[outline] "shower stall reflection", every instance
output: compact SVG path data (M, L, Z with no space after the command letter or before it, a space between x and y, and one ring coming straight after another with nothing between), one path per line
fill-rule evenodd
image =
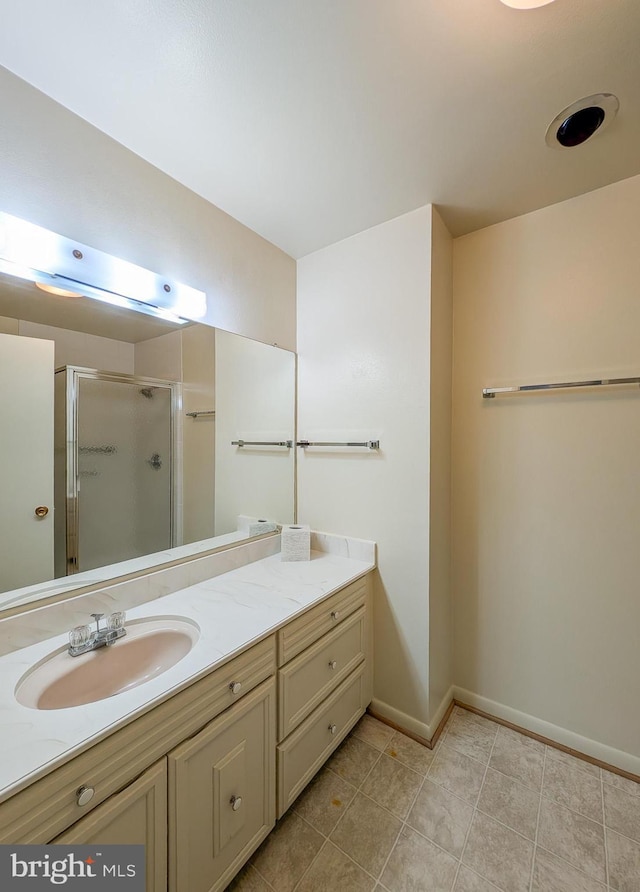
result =
M179 383L67 366L55 371L54 465L55 505L66 505L66 510L56 512L54 540L56 577L96 568L155 552L180 544L176 492L176 427L181 396Z

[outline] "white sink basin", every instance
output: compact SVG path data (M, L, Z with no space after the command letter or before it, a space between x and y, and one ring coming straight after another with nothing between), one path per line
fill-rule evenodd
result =
M27 707L45 710L61 709L98 701L126 691L154 678L177 664L192 648L199 638L200 630L196 624L183 618L164 617L130 622L126 624L127 635L111 645L72 658L68 653L66 647L55 652L25 673L16 686L15 695L18 702Z

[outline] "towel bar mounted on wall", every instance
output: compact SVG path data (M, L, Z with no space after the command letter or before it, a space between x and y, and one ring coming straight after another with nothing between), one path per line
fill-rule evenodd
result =
M362 442L321 442L315 441L299 440L296 445L303 448L310 447L365 447L375 451L380 449L380 440L370 440Z
M241 448L247 446L277 446L289 448L292 448L293 444L293 440L279 441L245 441L240 439L235 441L231 441L231 445L237 446Z
M628 377L626 378L605 379L587 380L589 381L566 382L516 386L493 388L484 388L482 392L483 399L490 399L494 398L498 395L528 392L556 390L571 388L625 385L640 385L640 377Z
M187 417L196 418L202 416L215 416L215 410L203 410L201 411L194 411L185 413Z

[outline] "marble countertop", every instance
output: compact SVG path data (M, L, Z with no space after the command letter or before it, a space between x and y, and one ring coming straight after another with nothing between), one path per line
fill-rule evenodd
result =
M8 797L229 660L339 589L375 567L375 547L372 543L335 538L339 546L329 551L312 551L311 561L286 563L276 554L128 610L127 620L167 616L184 617L197 623L200 629L200 638L189 653L177 664L157 677L130 690L94 703L59 710L38 710L23 706L16 701L14 691L21 677L32 667L54 652L66 647L67 635L60 635L0 657L0 802ZM327 538L316 542L328 549ZM106 655L114 656L117 642Z

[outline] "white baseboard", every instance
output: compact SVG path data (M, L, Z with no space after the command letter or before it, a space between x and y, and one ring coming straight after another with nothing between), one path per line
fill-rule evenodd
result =
M591 757L623 770L640 776L640 757L636 756L583 736L538 718L522 712L454 685L453 696L457 701L476 708L491 715L549 739Z
M371 709L380 715L402 728L428 740L433 737L454 696L454 688L451 687L439 705L430 723L424 723L378 699L374 698L371 703Z

